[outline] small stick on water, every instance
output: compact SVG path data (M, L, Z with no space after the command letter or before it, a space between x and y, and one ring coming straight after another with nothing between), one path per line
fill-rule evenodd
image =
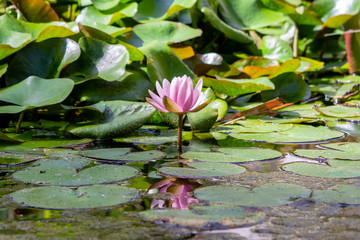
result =
M178 160L182 159L180 157L180 156L182 153L182 131L183 119L183 115L179 114L181 115L178 115L178 133L177 146L178 156Z

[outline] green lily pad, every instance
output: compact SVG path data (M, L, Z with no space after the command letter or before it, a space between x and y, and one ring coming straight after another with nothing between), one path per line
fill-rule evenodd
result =
M135 176L140 172L137 169L129 166L113 165L102 164L79 171L68 161L64 160L39 160L36 164L23 170L17 172L13 174L13 178L28 183L40 185L49 185L70 186L89 185L94 184L114 182L126 180Z
M360 161L332 160L328 160L327 163L329 165L321 164L323 165L318 164L299 162L287 164L282 166L283 170L292 172L298 174L308 176L328 178L352 178L360 176Z
M21 154L11 153L0 153L0 164L2 164L12 166L21 164L33 161L43 157L40 155Z
M325 147L330 149L299 149L295 151L294 152L295 155L308 158L319 159L325 160L326 159L331 159L354 160L360 160L360 143L354 142L342 142L338 143L322 144L321 146Z
M347 185L337 185L333 187L332 186L331 190L314 190L311 198L318 202L336 203L355 204L360 204L360 188L355 186Z
M326 116L340 118L359 117L360 115L360 110L357 108L343 106L339 105L334 105L336 106L329 106L320 108L316 108L317 111Z
M75 190L70 188L53 186L30 188L26 188L10 194L14 201L30 207L53 209L65 209L90 208L103 207L117 205L126 203L137 197L139 193L138 189L124 187L117 185L95 185L89 186L80 187Z
M286 131L290 129L295 125L291 124L285 124L269 123L265 123L258 120L254 120L246 119L248 120L240 121L236 121L235 124L229 124L217 127L216 127L212 130L221 132L242 133L258 133L277 132L281 132Z
M261 133L230 133L230 136L239 139L257 142L283 143L311 143L323 141L327 141L339 138L344 137L344 134L340 132L331 130L329 128L322 126L316 127L305 125L294 125L294 127L286 131L279 132Z
M121 142L131 143L146 144L153 144L157 145L172 142L176 142L177 140L177 132L171 131L166 131L168 132L163 132L162 131L160 135L152 136L154 135L148 136L127 137L113 139L114 141ZM188 141L192 139L192 132L186 131L182 131L182 140L184 141Z
M94 158L101 160L117 161L124 162L138 162L155 160L163 158L166 154L162 152L157 150L155 150L129 153L130 148L110 148L106 149L102 149L94 150L82 151L80 154L87 157Z
M242 206L267 207L291 204L299 198L306 198L310 197L311 190L302 186L284 183L271 183L250 189L239 186L226 186L218 185L196 189L195 192L195 197L206 201L210 203L215 203L228 204Z
M261 211L251 211L244 208L231 206L220 206L212 205L210 206L195 206L190 210L167 209L146 211L141 213L141 217L147 220L157 223L162 223L184 227L194 227L199 228L212 229L247 226L258 223L266 217L265 213Z
M220 152L200 152L190 151L185 153L180 156L183 158L188 158L206 162L220 162L239 163L252 161L263 160L267 160L281 157L282 153L271 149L249 148L219 148L218 151Z
M191 162L186 164L193 168L175 167L163 167L159 169L159 173L166 175L175 176L179 178L205 178L220 177L234 175L239 174L245 172L245 168L237 165L225 163L195 162Z

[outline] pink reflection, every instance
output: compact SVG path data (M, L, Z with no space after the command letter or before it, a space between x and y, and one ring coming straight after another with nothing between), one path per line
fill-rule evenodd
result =
M189 196L194 187L188 183L186 183L183 181L175 179L164 179L150 187L149 190L157 188L159 189L159 193L168 193L171 195L168 208L169 207L176 209L180 209L184 210L188 208L190 204L200 202L196 199ZM159 199L153 199L151 203L151 209L157 206L159 208L165 208L165 200Z

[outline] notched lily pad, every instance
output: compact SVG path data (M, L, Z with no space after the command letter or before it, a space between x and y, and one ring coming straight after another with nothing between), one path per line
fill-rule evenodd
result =
M130 137L118 138L114 139L114 141L121 142L133 143L146 144L162 144L170 142L176 142L177 140L177 132L169 131L165 132L162 132L160 135L156 136L144 136ZM192 132L183 131L182 133L182 137L183 141L187 141L192 139Z
M242 206L267 207L283 205L290 204L300 198L306 198L310 196L311 190L302 186L284 183L271 183L250 189L239 186L228 186L218 185L196 189L195 192L195 197L206 201L212 203L228 204Z
M303 157L314 159L319 159L323 160L327 159L331 159L354 160L360 160L360 143L354 142L341 142L337 143L323 144L319 146L325 147L330 149L299 149L295 151L294 150L294 154L298 156Z
M101 160L111 161L130 162L138 162L155 160L163 158L166 154L162 152L157 150L146 151L140 152L135 152L129 153L130 149L128 148L109 148L107 149L102 149L83 151L80 154L87 157L94 158Z
M303 162L299 162L287 164L282 166L283 170L292 172L296 174L315 177L332 178L349 178L360 177L360 162L356 161L332 160L328 160L327 165L323 164L316 164Z
M175 176L179 178L203 178L220 177L234 175L242 173L245 171L245 168L234 164L224 163L220 163L198 162L191 162L186 164L193 168L177 167L163 167L159 169L159 173L166 175Z
M314 190L312 196L312 198L316 201L320 202L335 203L356 204L360 204L360 188L355 186L347 185L336 185L330 190Z
M53 209L66 209L89 208L103 207L117 205L126 203L137 197L139 194L139 190L132 188L128 188L117 185L95 185L89 186L80 187L75 190L70 188L64 187L51 186L31 188L26 188L10 194L14 201L30 207Z
M330 106L319 108L318 108L314 106L314 109L320 113L326 116L340 118L359 117L360 115L360 110L357 108L341 106L342 105L337 105L335 106Z
M334 131L324 126L315 127L306 125L294 125L294 127L286 131L279 132L261 133L230 133L230 136L239 139L257 142L283 143L310 143L333 140L339 138L344 137L344 133L338 131Z
M40 160L32 166L13 174L13 178L14 178L23 182L41 185L77 186L84 185L88 185L121 181L129 179L135 176L139 173L139 170L133 167L128 166L112 165L103 164L81 170L76 169L74 165L65 160Z
M175 225L185 227L189 227L211 229L218 229L232 227L236 227L247 226L259 223L266 217L265 213L261 211L248 210L244 208L231 206L222 206L213 205L209 206L195 206L190 210L165 209L163 210L154 210L142 212L141 215L144 219L157 223Z
M219 126L214 129L216 131L225 132L240 133L238 132L245 133L258 133L275 132L279 132L286 131L292 128L294 124L284 124L270 123L266 123L256 120L247 120L243 121L237 121L236 124Z
M206 162L224 162L239 163L253 161L262 160L266 160L278 158L282 156L282 153L271 149L251 148L221 148L217 149L220 152L199 152L191 151L181 154L182 158L188 158Z

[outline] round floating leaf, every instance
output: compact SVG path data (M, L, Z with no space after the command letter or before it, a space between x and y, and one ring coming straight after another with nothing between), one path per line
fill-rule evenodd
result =
M360 116L360 110L357 108L341 106L342 105L336 105L334 106L330 106L319 108L315 108L315 110L326 116L339 118L358 117Z
M177 132L171 131L167 131L169 132L163 132L162 131L160 135L152 136L144 136L132 137L120 138L114 139L114 141L131 143L148 144L155 144L157 145L166 143L171 142L176 142L177 140ZM182 140L184 141L188 141L192 139L192 132L182 131Z
M222 153L216 152L198 152L190 151L183 154L180 156L183 158L195 159L200 161L209 162L224 162L239 163L252 161L263 160L267 160L281 157L282 153L271 149L249 148L221 148L217 149Z
M311 143L323 141L327 141L343 137L345 135L341 132L330 130L329 128L322 126L316 127L305 125L294 125L294 127L286 131L279 132L261 133L230 133L230 136L239 139L257 142L285 143Z
M148 161L160 159L164 157L166 155L163 152L156 150L129 153L130 149L126 148L109 148L107 149L92 150L86 151L82 151L81 154L82 155L87 157L94 158L101 160L119 161L124 162L135 162Z
M299 149L295 151L294 150L294 154L302 157L318 159L332 159L355 160L360 160L360 143L355 142L351 142L343 143L345 142L342 142L338 143L322 144L321 146L329 148L330 149Z
M226 186L218 185L196 189L195 192L195 197L199 199L205 200L211 203L216 203L236 205L243 206L266 207L276 206L290 204L299 198L306 198L310 196L311 190L306 188L302 186L290 184L282 183L270 183L251 189L239 186Z
M190 210L165 209L163 210L153 210L142 212L141 216L147 220L156 222L157 223L163 223L172 225L176 225L184 227L191 227L211 229L247 226L258 223L266 217L265 213L260 211L251 211L240 207L228 206L220 206L213 205L209 206L195 206Z
M62 160L40 160L39 163L13 174L13 177L18 180L29 183L41 185L49 185L72 186L87 185L120 181L126 180L135 176L139 171L135 168L129 166L111 165L104 164L88 168L78 172L68 161Z
M63 78L47 79L43 79L35 76L31 76L22 81L21 82L10 87L4 88L0 90L0 100L3 101L19 105L28 108L32 108L56 104L61 102L69 95L73 88L74 84L72 80Z
M297 174L308 176L318 177L331 178L351 178L360 176L360 161L354 161L332 160L328 160L327 163L329 165L321 164L323 165L301 162L292 163L281 166L284 171L290 171Z
M163 167L159 169L159 172L165 175L175 176L181 178L203 178L220 177L234 175L242 173L245 171L245 168L233 164L223 163L196 162L191 162L186 164L193 168L175 167Z
M271 59L275 59L277 60L284 61L292 58L293 57L292 50L288 44L284 41L277 37L271 36L266 36L262 38L261 48L260 46L262 53L263 57Z
M256 120L246 120L244 121L240 121L234 122L237 124L231 124L220 126L213 129L216 131L224 132L239 133L260 133L275 132L279 132L286 131L290 129L295 125L291 124L282 124L270 123L266 123Z
M39 155L22 154L8 153L1 153L0 156L0 164L8 165L13 166L11 165L16 165L25 163L30 162L43 157Z
M314 190L312 195L312 199L319 202L335 203L356 204L360 204L360 188L355 186L347 185L336 185L330 190Z
M118 185L95 185L91 186L80 187L75 190L70 188L52 186L32 188L26 188L10 194L14 201L25 205L31 207L51 209L62 209L85 208L90 208L111 206L126 203L137 197L139 194L138 189L122 187Z

